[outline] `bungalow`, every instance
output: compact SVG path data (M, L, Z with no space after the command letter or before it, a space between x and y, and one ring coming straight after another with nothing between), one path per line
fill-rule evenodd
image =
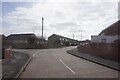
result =
M34 34L12 34L6 37L6 41L8 44L12 44L23 43L28 43L28 38L32 37L36 39L37 39L36 35Z

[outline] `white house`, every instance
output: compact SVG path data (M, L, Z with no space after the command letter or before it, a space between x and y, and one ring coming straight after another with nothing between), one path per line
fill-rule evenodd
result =
M98 35L92 35L91 38L91 42L94 43L114 43L114 41L119 40L120 40L120 32L119 34L118 29L120 21L120 20L116 22L105 29Z
M107 36L109 35L104 35L102 36L91 36L91 42L94 43L114 43L114 41L120 39L120 35L115 35Z

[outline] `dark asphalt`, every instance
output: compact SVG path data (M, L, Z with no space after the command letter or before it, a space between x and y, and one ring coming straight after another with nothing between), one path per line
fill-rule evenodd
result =
M3 79L10 78L15 78L18 73L25 64L30 57L28 54L26 54L18 52L13 51L13 55L12 58L10 58L6 60L2 61L2 77Z

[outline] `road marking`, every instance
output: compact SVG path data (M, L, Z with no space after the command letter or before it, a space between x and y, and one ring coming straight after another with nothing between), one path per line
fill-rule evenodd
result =
M65 66L75 75L75 72L68 66L61 60L59 59L61 63Z
M40 52L37 52L33 54L32 57L34 57Z
M32 55L34 56L32 57L35 57L36 53Z

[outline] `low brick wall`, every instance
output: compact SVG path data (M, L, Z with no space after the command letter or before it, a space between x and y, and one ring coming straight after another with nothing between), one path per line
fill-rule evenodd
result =
M12 48L17 49L47 49L48 48L47 44L42 44L44 45L40 44L27 44L23 43L20 43L16 44L9 44L5 46L12 46Z
M87 44L83 46L78 46L78 48L77 48L79 52L81 52L95 56L96 56L108 59L116 61L118 61L119 58L117 57L119 56L118 49L118 44L113 44L99 43L89 43L91 44Z
M2 59L7 59L12 57L12 49L10 48L3 48L2 51Z
M5 49L5 59L7 59L11 57L12 57L12 49L8 48L9 49Z

